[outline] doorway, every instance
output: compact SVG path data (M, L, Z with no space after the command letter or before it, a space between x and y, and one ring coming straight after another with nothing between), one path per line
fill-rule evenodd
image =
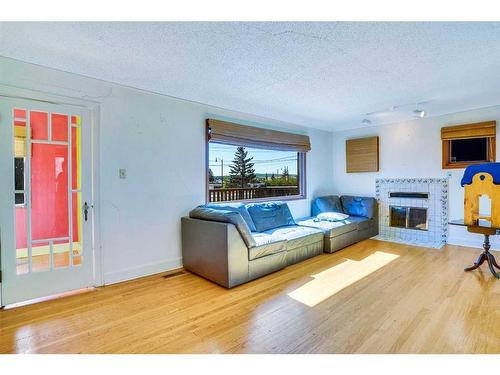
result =
M1 198L0 202L1 288L1 304L6 305L91 286L94 284L94 258L92 240L93 201L92 196L91 132L90 111L76 106L54 104L32 100L7 98L0 96L0 174L3 178L0 184Z

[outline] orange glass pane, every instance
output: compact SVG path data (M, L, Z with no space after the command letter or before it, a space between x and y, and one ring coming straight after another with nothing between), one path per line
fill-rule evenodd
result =
M81 135L80 137L81 132L80 128L72 127L71 154L72 152L72 189L76 190L80 189L81 185L81 156L80 152L81 140Z
M68 116L59 114L51 114L52 122L52 140L57 141L68 141Z
M30 122L32 139L37 140L48 140L48 114L43 112L38 112L32 111L34 112L30 112Z
M71 116L71 124L74 125L80 125L81 120L80 116Z
M50 270L50 244L47 240L47 242L35 243L32 247L32 272L41 272Z
M81 243L77 242L74 242L73 245L73 265L80 265L83 263L83 259L81 247Z
M68 267L70 263L69 243L68 240L64 240L60 241L54 241L53 247L54 267L55 269L60 268Z
M32 240L45 239L69 236L68 209L68 151L67 146L63 145L43 144L32 144L31 184L32 189L31 196L32 211L31 215L32 225Z

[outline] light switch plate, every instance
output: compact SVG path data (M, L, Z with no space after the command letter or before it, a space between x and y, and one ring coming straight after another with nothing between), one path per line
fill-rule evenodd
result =
M119 169L119 178L121 179L125 179L127 177L126 170L127 169Z

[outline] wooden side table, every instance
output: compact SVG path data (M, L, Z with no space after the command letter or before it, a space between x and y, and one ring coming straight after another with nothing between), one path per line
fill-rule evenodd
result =
M483 220L479 220L477 225L472 226L464 224L464 220L454 220L448 223L451 225L454 225L467 227L468 232L482 234L484 235L483 251L471 267L465 267L464 271L471 271L476 269L482 265L486 261L488 265L490 272L498 279L500 279L500 275L495 269L495 268L500 270L500 267L496 261L494 255L489 252L490 248L490 244L489 239L490 235L496 235L500 234L500 228L496 228L492 227L490 223Z

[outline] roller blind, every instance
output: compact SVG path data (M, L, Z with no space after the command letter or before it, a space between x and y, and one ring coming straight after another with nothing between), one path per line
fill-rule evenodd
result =
M206 119L207 129L207 136L209 141L260 148L288 151L306 152L311 149L309 138L308 136L272 130L237 124L220 120Z
M469 124L455 126L445 127L441 128L441 136L442 140L459 139L475 138L490 137L496 137L496 121L488 121L484 122Z

